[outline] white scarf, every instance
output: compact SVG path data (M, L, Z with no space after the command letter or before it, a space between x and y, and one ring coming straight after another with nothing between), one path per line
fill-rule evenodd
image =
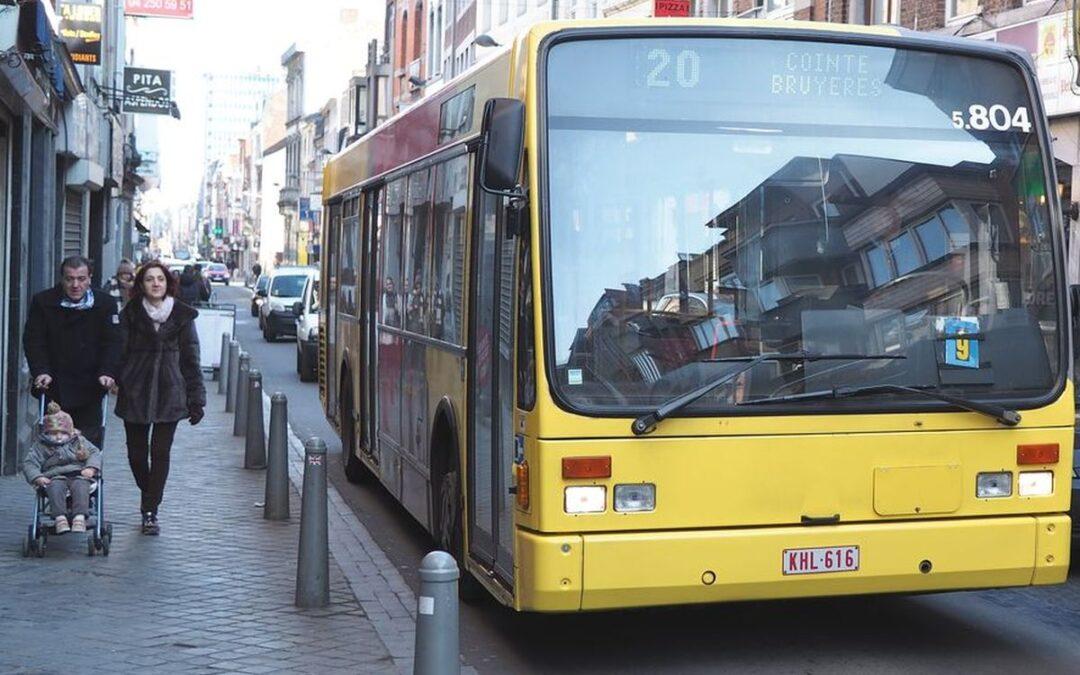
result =
M159 331L162 324L166 322L171 314L174 306L174 299L170 296L166 296L159 307L154 307L145 296L142 300L143 306L153 324L155 331Z

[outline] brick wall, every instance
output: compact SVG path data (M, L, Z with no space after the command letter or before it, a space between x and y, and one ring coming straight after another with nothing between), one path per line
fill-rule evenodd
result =
M941 0L902 0L900 4L900 23L907 28L922 30L931 30L945 26L945 3Z

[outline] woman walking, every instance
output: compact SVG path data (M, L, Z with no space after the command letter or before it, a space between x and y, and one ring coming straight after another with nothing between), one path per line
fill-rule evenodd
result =
M116 414L124 420L130 466L141 493L142 533L156 536L160 531L157 516L169 470L170 451L178 422L186 418L193 426L203 418L205 403L205 389L200 368L200 349L194 321L199 312L175 297L177 290L176 281L163 264L154 260L141 267L136 275L131 299L119 316L122 343L120 376Z

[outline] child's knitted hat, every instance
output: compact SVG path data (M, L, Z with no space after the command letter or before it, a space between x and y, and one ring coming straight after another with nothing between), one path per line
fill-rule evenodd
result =
M70 415L63 411L56 402L49 402L42 424L42 433L65 433L72 436L75 432L73 421Z

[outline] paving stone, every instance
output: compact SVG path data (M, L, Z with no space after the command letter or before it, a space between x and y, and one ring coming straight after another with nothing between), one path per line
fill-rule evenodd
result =
M105 443L106 512L115 533L110 557L88 557L83 535L51 537L45 559L23 559L19 553L33 494L20 476L0 477L0 518L13 525L0 529L0 578L4 579L4 592L0 596L3 642L0 673L139 673L402 672L352 590L357 580L347 578L333 557L330 566L331 606L316 611L293 608L300 505L294 493L293 520L269 523L253 505L263 499L265 472L242 470L243 440L231 436L231 417L221 412L221 398L212 393L205 421L194 429L182 422L173 450L169 480L160 515L163 533L156 539L139 534L138 493L126 464L122 424L112 416ZM60 650L41 650L41 635L53 633L67 636L70 645L101 643L92 659ZM80 599L42 613L39 596L47 589L50 593ZM365 564L372 558L367 547L360 548ZM333 510L335 520L352 516ZM297 668L305 661L318 669Z

